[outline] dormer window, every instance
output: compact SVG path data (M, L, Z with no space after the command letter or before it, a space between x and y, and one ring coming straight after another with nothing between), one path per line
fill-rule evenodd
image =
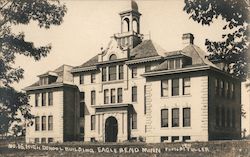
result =
M110 61L118 59L116 58L118 57L114 54L112 54L109 58Z
M178 69L182 67L181 64L182 66L182 59L181 58L177 58L175 59L170 59L169 62L169 67L168 65L169 69Z
M96 77L94 73L92 73L91 76L91 83L95 83L96 81Z
M151 71L151 65L146 65L145 68L145 72L147 72Z
M181 68L181 59L179 58L177 59L175 59L175 69Z
M39 77L39 84L42 85L46 85L56 82L57 78L57 74L53 72L48 72L42 75L37 76Z
M169 69L175 69L174 63L174 59L170 59L172 60L169 60Z
M48 83L48 77L41 77L40 80L40 85L47 85Z

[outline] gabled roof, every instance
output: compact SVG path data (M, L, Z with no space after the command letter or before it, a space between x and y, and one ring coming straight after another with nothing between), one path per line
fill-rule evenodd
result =
M71 71L72 67L72 66L67 65L63 65L59 67L52 71L49 71L44 74L49 74L51 72L55 73L57 76L57 77L56 81L46 86L52 85L55 85L65 83L69 83L69 85L72 81L73 83L73 77L70 71ZM38 81L33 84L25 88L24 89L24 90L28 90L34 87L39 87L40 85L39 86L39 81ZM38 77L40 76L42 75L38 75Z
M164 54L166 51L158 45L152 42L152 40L145 40L142 42L130 51L130 59L128 60L133 60L145 58L152 57L160 56L160 54ZM79 66L74 67L73 69L84 68L94 66L98 64L98 55L96 55L86 62Z
M192 58L192 62L194 62L191 64L206 64L212 66L216 68L219 68L215 65L210 61L209 61L207 57L206 57L208 54L202 50L202 49L195 45L191 44L187 46L181 50L182 52L188 56L190 56Z
M131 59L138 59L150 57L159 56L159 54L161 54L167 51L165 51L165 50L156 44L151 41L153 40L145 40L137 46L131 50L130 55Z
M218 67L208 60L206 56L207 56L207 54L197 46L192 44L191 44L180 50L176 51L166 52L164 57L175 56L180 55L187 56L191 58L192 58L192 65L189 66L203 65L207 65L211 66L215 68L219 68ZM163 62L154 69L151 71L156 71L167 70L168 68L168 62L167 60Z
M86 62L79 66L74 67L73 69L81 68L86 67L88 67L96 65L96 64L98 61L98 55L97 55L93 57Z

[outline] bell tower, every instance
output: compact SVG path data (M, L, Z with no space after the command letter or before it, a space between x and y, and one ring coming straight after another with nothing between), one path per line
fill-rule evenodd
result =
M140 33L140 19L141 13L139 13L137 3L133 0L131 0L129 7L129 9L125 11L119 13L121 20L121 32L117 34L115 34L115 38L116 38L120 46L124 49L129 48L131 49L137 46L137 45L141 43L142 39L142 35Z

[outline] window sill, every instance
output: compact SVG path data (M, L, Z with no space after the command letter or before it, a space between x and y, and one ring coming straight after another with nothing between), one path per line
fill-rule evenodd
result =
M53 107L53 105L48 105L44 106L34 106L35 108L46 107Z
M107 81L103 82L102 80L102 83L103 85L107 84L116 83L120 83L124 82L123 78L122 80L117 80Z
M175 98L179 98L182 97L180 98L187 97L192 97L192 95L178 95L176 96L161 96L161 99L166 99Z
M165 130L169 130L171 128L167 127L162 127L159 129Z
M185 129L192 129L192 127L190 126L186 126L181 128Z

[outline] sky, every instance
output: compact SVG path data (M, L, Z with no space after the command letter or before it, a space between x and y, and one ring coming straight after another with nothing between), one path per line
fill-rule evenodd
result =
M38 27L36 22L32 22L28 25L19 25L14 28L14 32L24 32L26 41L33 41L37 47L52 44L52 49L48 56L38 61L22 56L17 56L15 66L20 66L25 70L24 75L24 79L13 85L18 91L32 84L38 80L37 74L38 75L54 69L64 64L75 66L80 65L100 52L101 47L106 47L112 35L116 33L120 33L121 21L120 22L119 12L127 10L131 1L127 0L63 0L60 2L66 5L68 10L63 22L60 26L53 26L49 29L42 29ZM141 32L147 40L149 38L167 51L179 50L183 48L181 37L185 33L190 33L194 34L194 44L206 50L205 44L205 39L215 40L220 40L223 33L222 28L224 22L220 19L215 21L209 26L203 26L189 18L189 15L183 11L184 4L184 0L137 0L137 2L141 15L142 13L140 27Z

